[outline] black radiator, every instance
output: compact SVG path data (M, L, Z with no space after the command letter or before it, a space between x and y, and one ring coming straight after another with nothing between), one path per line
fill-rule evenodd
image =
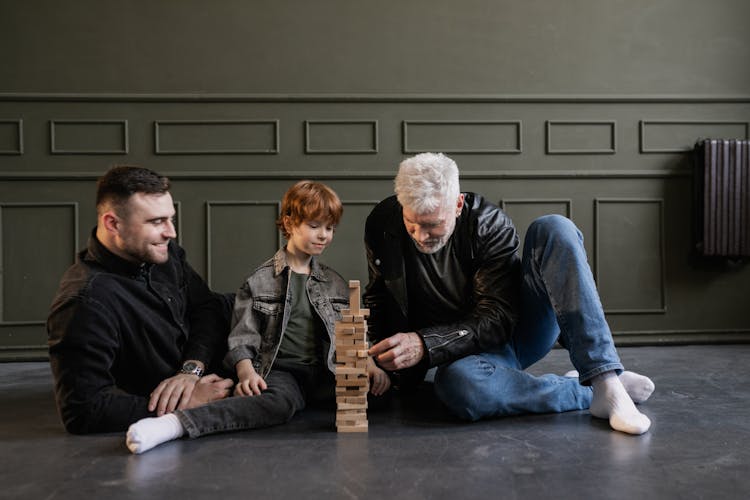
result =
M708 257L717 257L738 258L750 256L750 179L749 140L706 139L696 143L694 151L695 157L694 190L694 239L695 249L698 255Z

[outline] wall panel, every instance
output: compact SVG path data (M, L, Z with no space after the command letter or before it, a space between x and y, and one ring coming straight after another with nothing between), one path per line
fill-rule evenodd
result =
M194 267L219 291L233 291L250 270L274 253L281 241L274 225L279 197L296 179L311 178L328 182L344 200L345 212L332 246L322 258L348 279L367 280L362 234L366 217L376 202L392 192L392 179L400 160L418 150L444 150L460 164L463 189L478 191L508 210L522 238L530 221L548 212L569 216L580 228L617 342L637 343L749 341L750 326L744 297L750 296L750 270L743 266L732 269L700 267L690 260L690 231L692 158L686 148L703 133L746 136L750 113L750 99L692 98L453 96L326 96L58 95L34 96L0 94L0 204L3 214L3 322L0 326L0 357L43 356L46 336L42 323L61 271L73 260L74 248L84 245L92 225L94 182L112 163L140 163L171 176L179 224L178 237ZM46 273L27 279L19 270L38 257ZM41 227L50 227L30 239L15 237Z

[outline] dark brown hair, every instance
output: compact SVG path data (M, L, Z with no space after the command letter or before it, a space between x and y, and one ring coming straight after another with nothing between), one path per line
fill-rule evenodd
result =
M100 210L110 203L120 216L125 216L126 207L129 199L134 193L163 194L169 191L170 183L168 178L148 169L136 166L126 165L112 167L97 181L96 208Z

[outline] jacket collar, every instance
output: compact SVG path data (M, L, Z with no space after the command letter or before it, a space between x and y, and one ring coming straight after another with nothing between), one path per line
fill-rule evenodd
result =
M151 269L152 265L144 262L136 263L123 259L112 252L101 243L96 236L96 227L94 227L90 236L87 249L81 259L96 262L110 272L121 275L136 278L148 275Z
M273 258L274 272L274 276L277 276L282 273L285 269L289 268L286 257L285 246L277 251ZM326 275L317 258L314 255L311 260L311 276L318 281L325 282L329 281L329 279Z

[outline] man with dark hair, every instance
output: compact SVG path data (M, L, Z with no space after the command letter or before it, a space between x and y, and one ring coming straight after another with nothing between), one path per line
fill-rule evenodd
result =
M97 222L87 247L63 276L47 322L50 360L55 383L57 405L66 431L79 434L125 430L131 423L148 416L161 415L179 408L190 408L228 395L233 382L214 374L202 377L211 362L225 353L232 303L228 297L213 293L186 261L184 250L171 240L176 236L173 220L175 212L168 179L144 168L120 165L109 170L97 183Z

